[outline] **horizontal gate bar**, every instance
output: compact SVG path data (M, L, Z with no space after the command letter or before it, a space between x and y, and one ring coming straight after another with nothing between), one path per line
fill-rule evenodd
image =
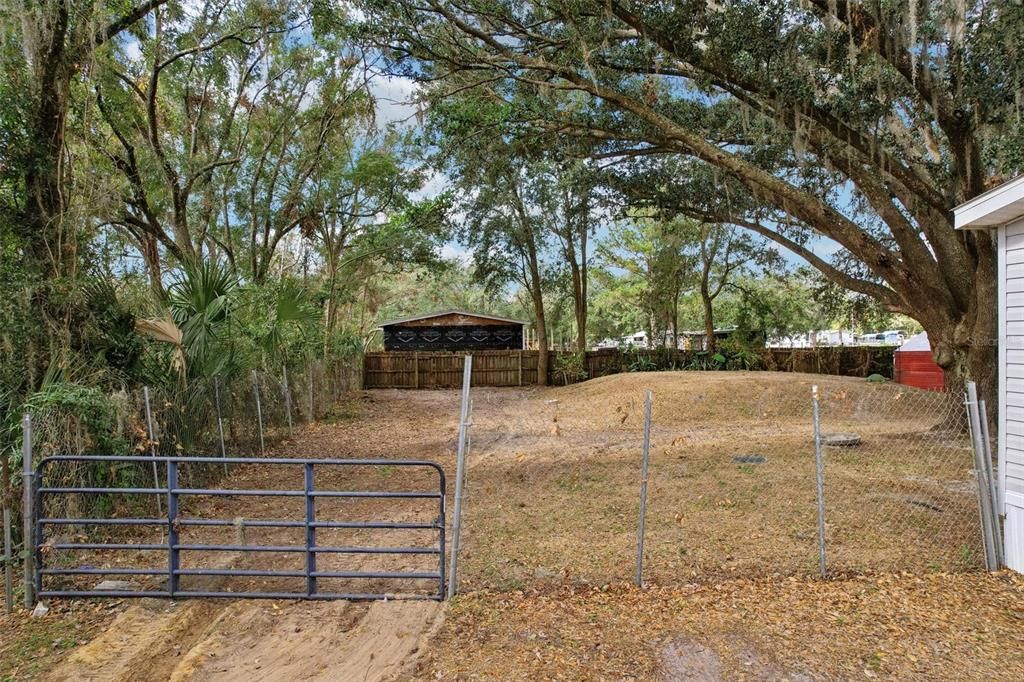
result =
M161 519L157 518L133 518L111 519L75 518L40 518L37 522L42 525L166 525L169 521L165 518Z
M314 546L307 548L306 546L290 545L273 546L269 545L217 545L195 544L177 544L173 548L182 551L223 551L289 553L303 553L310 551L317 553L386 554L436 554L440 551L438 547L348 547ZM166 549L166 545L160 547Z
M236 527L240 525L247 527L293 528L301 528L305 527L305 523L301 521L242 519L240 523L232 520L214 519L200 519L180 518L176 521L180 526L227 527Z
M429 579L438 580L441 575L437 572L427 573L423 572L419 573L389 572L341 572L317 571L310 575L319 578L350 578L354 579L371 578L406 579Z
M114 598L135 597L172 597L171 593L166 591L150 590L141 590L137 591L125 590L41 590L37 593L40 598L45 597L110 597Z
M202 526L235 527L242 525L246 527L294 528L303 528L307 525L302 521L243 519L241 523L231 520L179 518L176 522L182 526ZM37 521L43 525L167 525L167 519L146 518L106 519L71 518L42 518ZM344 522L318 521L309 525L319 528L354 528L377 529L435 529L439 527L439 523L379 522Z
M436 529L441 526L437 523L421 522L355 521L348 522L326 521L314 521L308 525L315 528L326 528L381 529ZM181 518L176 521L183 526L199 526L236 527L240 525L247 527L296 528L306 528L306 522L300 521L242 519L241 523L232 520L210 519L193 519Z
M154 544L140 543L136 544L120 543L57 543L48 546L52 549L57 550L137 550L141 551L162 550L166 550L170 548L165 544Z
M188 598L272 599L283 600L440 600L441 594L392 593L329 593L319 592L309 595L303 592L241 592L219 591L177 591L172 594L166 591L88 590L77 591L69 590L43 590L39 592L39 597L106 597L117 598L140 597L159 597L179 599Z
M307 464L337 466L420 466L432 468L443 475L443 469L435 462L426 460L378 459L345 459L237 457L157 456L128 456L84 455L80 456L68 455L61 455L43 458L38 467L51 462L68 461L80 462L85 461L130 462L149 463L154 461L158 463L167 462L209 464L219 466L223 464L268 464L301 465Z
M358 528L381 529L439 529L443 527L443 524L436 523L394 522L348 522L326 521L319 521L309 524L315 528Z
M310 492L310 496L315 497L342 498L394 498L427 499L437 499L441 496L439 492L407 492L403 491L389 492L367 491L318 491L314 490Z
M278 571L259 569L214 569L199 568L195 569L179 569L175 571L175 575L185 576L189 575L198 576L218 576L259 577L291 577L302 578L306 577L305 571Z
M306 571L280 571L256 569L180 569L174 572L178 575L241 577L281 577L302 578L307 577ZM440 575L436 572L361 572L357 571L349 572L340 572L319 571L309 574L314 577L325 578L378 578L409 579L438 579Z
M44 494L84 494L82 493L97 494L167 494L167 488L134 488L102 487L39 487L36 492Z
M305 497L307 492L300 490L247 489L202 489L176 488L169 491L175 495L210 496L224 497L243 496L291 497ZM439 492L398 491L394 492L376 491L311 491L310 496L317 497L345 498L426 499L437 499L441 496ZM159 494L164 495L168 493L167 488L121 488L99 487L40 487L37 492L45 494Z
M195 544L175 544L173 548L180 551L219 551L296 553L310 551L317 553L361 554L439 554L439 547L374 547L352 546L337 547L327 546L316 546L308 549L304 546L284 545L280 546L262 545L217 545ZM98 550L131 549L145 551L167 550L172 548L166 544L58 543L50 546L55 550ZM46 570L40 572L46 575Z
M370 547L322 547L318 546L310 549L317 553L379 554L440 554L440 547L382 547L378 548Z
M285 545L281 546L265 545L223 545L201 544L178 544L173 548L182 551L218 551L241 552L278 552L282 553L295 552L306 552L305 546L293 546Z
M228 497L235 496L268 496L305 497L307 492L299 490L238 489L202 489L174 488L171 493L177 495L212 496ZM440 498L440 493L434 492L398 491L394 492L380 491L314 491L308 494L313 497L352 498L389 498L436 499ZM45 490L42 492L67 491L71 489L57 489ZM166 489L159 492L167 493Z
M40 569L39 573L42 575L163 575L167 573L165 568L158 569L136 568L102 568L84 567L82 568L58 569L57 568L45 569Z

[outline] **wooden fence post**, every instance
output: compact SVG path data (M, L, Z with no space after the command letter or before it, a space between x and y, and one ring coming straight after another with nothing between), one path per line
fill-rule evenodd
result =
M413 356L414 370L414 388L418 389L420 388L419 373L419 367L418 352L414 352Z

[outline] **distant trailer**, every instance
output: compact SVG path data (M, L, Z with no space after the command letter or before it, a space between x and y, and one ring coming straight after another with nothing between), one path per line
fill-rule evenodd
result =
M911 337L896 350L894 356L894 380L898 383L922 389L942 392L946 390L944 371L934 361L926 331Z

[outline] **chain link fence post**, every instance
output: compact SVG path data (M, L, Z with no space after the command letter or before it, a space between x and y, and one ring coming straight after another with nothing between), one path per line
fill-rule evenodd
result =
M812 389L813 419L816 474L816 489L817 507L819 575L825 578L827 569L826 562L825 513L823 490L824 486L824 468L820 422L820 408L818 386L813 384Z
M308 422L310 423L314 422L316 418L315 414L314 391L315 390L313 366L312 361L307 360L308 388L308 402L309 406L308 417Z
M152 465L152 469L154 488L160 487L159 482L157 465L155 459L157 456L156 445L156 441L152 416L149 387L144 385L144 395L145 411L150 450L151 454L154 459ZM156 502L158 517L163 515L162 506L159 495L154 495Z
M993 515L994 507L990 498L990 488L987 480L986 449L983 443L983 430L981 424L982 417L979 407L976 384L969 380L966 385L966 399L965 404L968 415L974 456L975 471L978 488L978 503L983 536L986 568L991 571L999 570L999 562L996 546L996 520Z
M292 413L291 394L288 381L287 365L283 365L282 370L283 392L284 396L285 408L287 416L289 438L293 435L293 420Z
M220 452L222 458L226 458L226 452L223 423L220 394L220 385L219 376L214 376L214 392L217 421ZM224 474L227 475L228 471L226 462L223 467Z
M5 593L5 613L10 614L13 610L13 569L11 515L11 487L9 454L6 448L0 456L2 460L2 478L0 482L3 507L2 515L3 529L3 554Z
M466 355L464 359L462 392L457 451L456 476L454 498L453 515L450 544L450 559L447 597L451 598L457 594L458 584L457 572L460 540L462 502L465 472L466 446L470 397L470 389L472 369L472 355Z
M261 456L265 456L265 449L262 412L259 385L257 371L253 369L252 376L253 386L257 416L258 434L260 450Z
M641 477L637 550L636 563L636 576L635 581L637 587L643 587L643 558L648 479L651 431L652 391L648 390L646 394L644 418L644 429L642 445Z
M999 490L993 470L990 433L989 432L987 406L985 400L978 400L980 428L983 446L983 456L985 467L985 474L987 478L989 487L989 501L992 508L992 521L994 536L994 551L998 567L1005 565L1004 550L1001 522L1002 508Z
M23 489L23 535L24 559L23 563L24 573L24 604L27 609L32 609L35 604L33 593L33 559L35 546L33 527L34 522L33 505L34 479L32 448L32 415L27 413L23 417L22 463Z

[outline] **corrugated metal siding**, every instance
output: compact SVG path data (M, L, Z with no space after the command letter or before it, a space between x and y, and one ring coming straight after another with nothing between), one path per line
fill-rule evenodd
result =
M1024 495L1024 220L1005 227L1005 250L1001 255L1004 260L1004 280L1000 283L1004 296L1003 323L1004 366L1002 376L1004 434L1006 491ZM1024 532L1024 510L1016 510L1014 521L1008 521L1008 525L1015 525L1019 531Z
M894 355L895 382L927 390L940 391L945 391L945 381L943 371L933 360L931 351L897 351Z

